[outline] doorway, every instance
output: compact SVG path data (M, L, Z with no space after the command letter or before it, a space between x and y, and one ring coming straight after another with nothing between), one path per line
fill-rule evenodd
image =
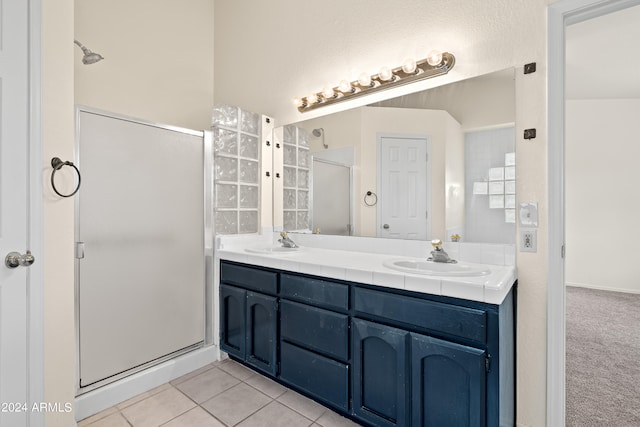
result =
M636 83L640 54L626 48L627 40L640 38L640 5L566 26L565 161L565 223L567 250L565 259L566 339L566 426L601 425L640 425L639 391L640 375L636 360L640 359L640 339L636 339L640 325L640 265L630 261L640 256L640 248L636 243L640 237L636 213L640 206L639 192L634 184L639 178L636 159L640 156L640 148L636 143L635 123L640 113L640 84ZM618 69L601 70L594 76L592 70L593 52L606 50L614 57L624 57L626 66ZM612 242L601 248L599 242Z
M566 311L565 288L566 261L564 257L566 229L566 186L565 178L566 144L565 135L566 131L565 98L566 89L565 50L566 42L565 31L568 26L605 15L640 4L639 0L610 0L606 1L586 0L562 0L548 7L548 106L547 110L548 132L548 179L549 213L548 246L547 329L547 425L561 426L565 425L566 402L565 375L566 333L565 315ZM571 251L575 244L571 244L566 251Z

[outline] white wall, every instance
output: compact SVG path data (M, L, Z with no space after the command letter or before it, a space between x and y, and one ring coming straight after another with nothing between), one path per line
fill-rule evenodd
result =
M638 142L637 121L640 116L640 99L611 99L607 100L568 100L566 106L566 228L567 251L566 256L566 283L569 285L640 293L640 264L633 261L640 258L640 230L638 216L640 209L640 172L638 168L640 149Z
M73 198L62 199L54 195L49 182L51 157L74 160L74 152L73 63L74 59L73 30L73 0L44 0L43 4L42 63L43 156L44 252L42 258L44 265L44 382L44 398L46 402L74 403L75 394L75 364L73 224L74 206ZM74 413L48 412L45 416L46 427L68 427L74 425ZM61 175L55 179L63 177L67 180L57 181L61 192L67 193L72 191L72 176Z
M88 48L104 56L104 60L92 65L85 65L81 63L82 51L75 47L75 103L157 123L184 127L198 130L210 128L213 102L213 0L191 0L187 3L169 0L76 0L75 5L75 38Z
M518 286L517 413L518 425L543 426L546 422L546 282L547 276L546 81L546 6L555 0L469 0L435 1L408 0L375 5L366 0L313 2L293 0L258 2L246 0L215 0L215 102L233 104L274 117L278 125L295 122L397 96L406 93L511 67L516 67L516 114L517 192L519 201L539 202L538 253L518 253ZM355 79L360 71L375 73L383 65L397 66L408 56L423 57L433 48L450 51L456 55L456 67L447 75L417 84L302 114L290 102L296 96L304 96L347 77ZM537 128L537 139L526 142L521 138L524 128ZM537 62L537 73L523 76L523 65L530 62Z
M423 108L448 111L461 125L464 131L496 126L515 122L515 68L503 70L464 80L454 83L384 101L374 104L376 106L414 108Z

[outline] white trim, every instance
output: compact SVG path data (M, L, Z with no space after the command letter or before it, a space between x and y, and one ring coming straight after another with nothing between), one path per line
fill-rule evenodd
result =
M28 240L29 248L36 257L36 261L27 271L27 285L29 290L28 325L29 342L28 367L28 398L31 403L44 402L44 238L44 220L42 171L43 153L42 128L42 0L30 0L28 5L29 11L29 162L28 168L29 190L29 231ZM44 413L35 411L29 413L28 425L32 427L44 425Z
M640 0L562 0L549 6L547 12L547 115L548 133L547 137L548 159L548 256L547 291L547 425L561 427L565 425L565 292L564 260L561 255L562 247L565 243L564 145L565 129L564 109L565 105L565 26L640 4Z

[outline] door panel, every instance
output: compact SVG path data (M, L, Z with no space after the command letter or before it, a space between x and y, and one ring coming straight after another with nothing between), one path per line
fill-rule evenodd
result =
M232 355L242 359L245 359L246 329L246 316L245 309L246 291L238 288L221 285L220 290L221 309L220 314L220 330L221 334L220 345L221 349Z
M204 341L204 146L202 133L155 125L80 108L77 112L77 130L79 165L82 172L82 186L77 196L76 236L84 245L83 258L77 260L80 380L81 388L108 378L110 382L117 375Z
M28 348L29 329L28 314L29 292L26 267L7 268L4 257L11 252L25 253L28 248L28 227L29 213L27 203L29 198L28 173L29 133L29 43L28 18L29 2L22 0L2 0L0 4L0 141L0 252L2 259L0 270L0 401L4 404L20 404L29 405L28 380L29 371L28 366L29 357ZM27 415L31 408L3 408L0 412L0 425L17 426L27 425Z
M408 332L383 325L354 318L352 322L354 388L353 393L353 414L375 425L384 426L403 426L407 424L407 404L406 361Z
M276 375L277 317L277 298L251 292L247 292L246 305L246 362L272 375Z
M430 236L430 219L428 213L429 208L428 204L430 188L428 162L428 141L427 137L421 138L389 137L380 137L379 163L378 224L378 237L425 240Z
M483 427L486 423L486 392L485 351L417 334L411 334L411 368L413 404L412 411L413 425L433 427L448 426Z

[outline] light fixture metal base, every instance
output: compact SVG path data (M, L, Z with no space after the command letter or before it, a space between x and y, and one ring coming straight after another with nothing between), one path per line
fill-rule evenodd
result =
M334 87L334 93L339 95L328 98L324 98L321 91L316 94L318 101L313 103L309 102L305 98L298 107L298 112L306 112L320 108L374 93L383 90L401 86L430 78L447 74L455 64L455 58L453 54L446 52L442 54L442 61L438 64L434 66L428 64L427 58L416 62L417 67L415 72L407 73L400 67L392 69L393 77L391 80L382 80L378 74L371 76L371 85L367 86L360 85L357 80L350 83L352 90L347 93L340 91L339 87Z

